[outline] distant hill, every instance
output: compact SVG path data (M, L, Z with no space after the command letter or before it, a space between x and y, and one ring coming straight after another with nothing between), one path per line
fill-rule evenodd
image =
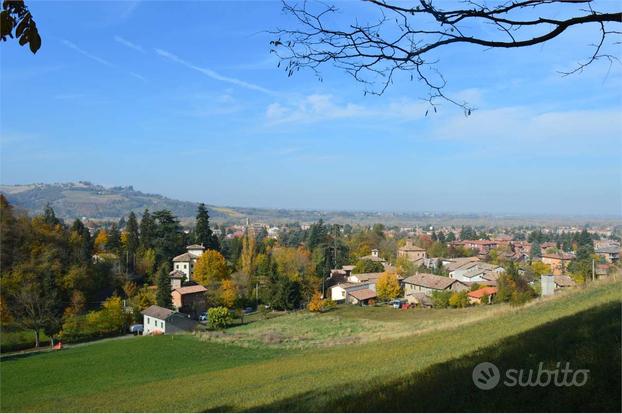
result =
M0 185L0 190L14 206L26 210L30 215L41 213L48 202L59 217L68 220L85 217L92 220L117 220L133 211L140 215L146 207L151 211L163 209L171 210L184 224L194 220L198 203L176 200L161 195L144 193L136 190L131 186L106 187L88 182L69 183L12 185ZM367 225L376 223L405 226L420 225L498 225L502 226L583 223L610 223L620 225L620 217L608 218L533 216L487 214L435 213L406 213L347 211L304 210L239 207L228 207L207 205L211 219L216 222L243 223L247 217L253 222L272 224L297 222L304 223L316 222L321 219L327 222L344 224L348 223Z
M128 215L130 211L141 213L147 207L150 211L168 209L181 218L187 218L194 217L196 213L197 203L175 200L156 194L148 194L135 190L132 186L108 188L87 182L72 183L12 185L0 185L0 190L12 204L26 210L31 214L36 214L42 212L46 204L50 204L58 216L65 219L70 219L86 217L90 219L115 220ZM210 215L215 219L228 219L229 215L221 212L210 205Z

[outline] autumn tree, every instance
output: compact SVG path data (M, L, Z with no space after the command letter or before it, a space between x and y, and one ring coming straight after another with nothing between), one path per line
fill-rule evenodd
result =
M206 250L197 260L194 267L193 279L203 285L210 285L221 282L229 276L229 270L225 260L220 252L213 250Z
M416 268L413 262L409 260L407 256L398 257L396 262L397 272L400 276L407 277L415 274Z
M236 285L232 280L227 279L222 282L221 287L221 299L224 306L228 308L233 308L235 305L238 298Z
M359 259L356 263L352 273L360 274L361 273L378 273L383 271L384 267L381 262L368 259Z
M400 285L396 274L391 272L383 272L378 279L376 283L376 290L378 298L385 301L394 299L400 296L401 292Z
M106 251L106 250L108 243L108 232L104 229L100 229L97 233L97 234L94 240L94 244L95 250L99 253Z
M246 231L242 243L241 264L241 268L243 272L249 276L253 276L255 272L255 261L256 247L255 234L253 228L249 227Z
M325 302L322 298L321 294L318 290L312 295L311 299L307 305L307 309L311 312L318 313L323 311L324 309L324 302Z

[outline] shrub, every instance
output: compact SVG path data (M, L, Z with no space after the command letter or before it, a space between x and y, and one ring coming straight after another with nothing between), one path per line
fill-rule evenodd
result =
M227 307L213 307L208 310L208 322L210 326L215 329L220 329L225 328L230 325L231 321L231 316Z
M468 306L468 298L466 292L453 292L450 296L448 302L449 305L454 308L462 308Z
M316 291L313 295L307 306L307 309L311 312L322 312L324 309L324 302L325 302L321 297L321 293Z
M445 308L449 307L449 300L451 296L452 292L446 291L436 291L432 293L432 297L433 305L436 308Z

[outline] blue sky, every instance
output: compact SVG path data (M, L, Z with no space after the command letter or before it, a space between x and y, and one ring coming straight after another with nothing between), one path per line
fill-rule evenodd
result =
M105 185L133 185L137 189L181 199L221 205L321 209L620 215L622 193L622 68L599 61L580 75L565 77L558 75L589 55L597 28L580 27L545 45L515 51L452 47L437 54L451 94L466 99L479 109L466 119L459 109L444 104L436 115L424 116L426 108L419 99L427 94L420 84L401 78L381 96L364 96L362 86L335 68L323 67L323 83L305 71L288 78L269 51L269 30L294 24L277 2L92 2L29 1L44 42L36 56L12 41L1 45L1 183L6 184L86 180ZM341 22L372 16L369 7L355 2L339 3ZM620 55L620 46L607 51Z

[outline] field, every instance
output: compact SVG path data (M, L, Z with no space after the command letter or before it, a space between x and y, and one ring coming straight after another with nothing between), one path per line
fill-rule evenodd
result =
M1 411L389 411L582 411L620 411L620 315L621 283L601 285L530 305L524 308L492 307L452 311L411 313L385 308L362 309L342 308L324 315L290 315L233 328L226 335L244 335L243 346L225 343L228 339L204 340L192 336L132 338L2 361L0 368ZM492 361L502 368L537 367L540 360L549 366L557 361L570 361L573 367L590 369L590 381L582 388L508 388L501 386L491 391L480 391L471 383L471 369L481 361ZM412 326L411 334L387 339L362 339L360 344L341 344L335 330L328 329L336 319L352 330L343 335L365 337L358 330L360 326L376 327L381 338L386 323ZM289 325L285 341L265 344L260 333L270 329L277 331ZM314 347L303 335L317 338ZM313 316L309 329L302 323ZM441 327L432 329L434 319Z

